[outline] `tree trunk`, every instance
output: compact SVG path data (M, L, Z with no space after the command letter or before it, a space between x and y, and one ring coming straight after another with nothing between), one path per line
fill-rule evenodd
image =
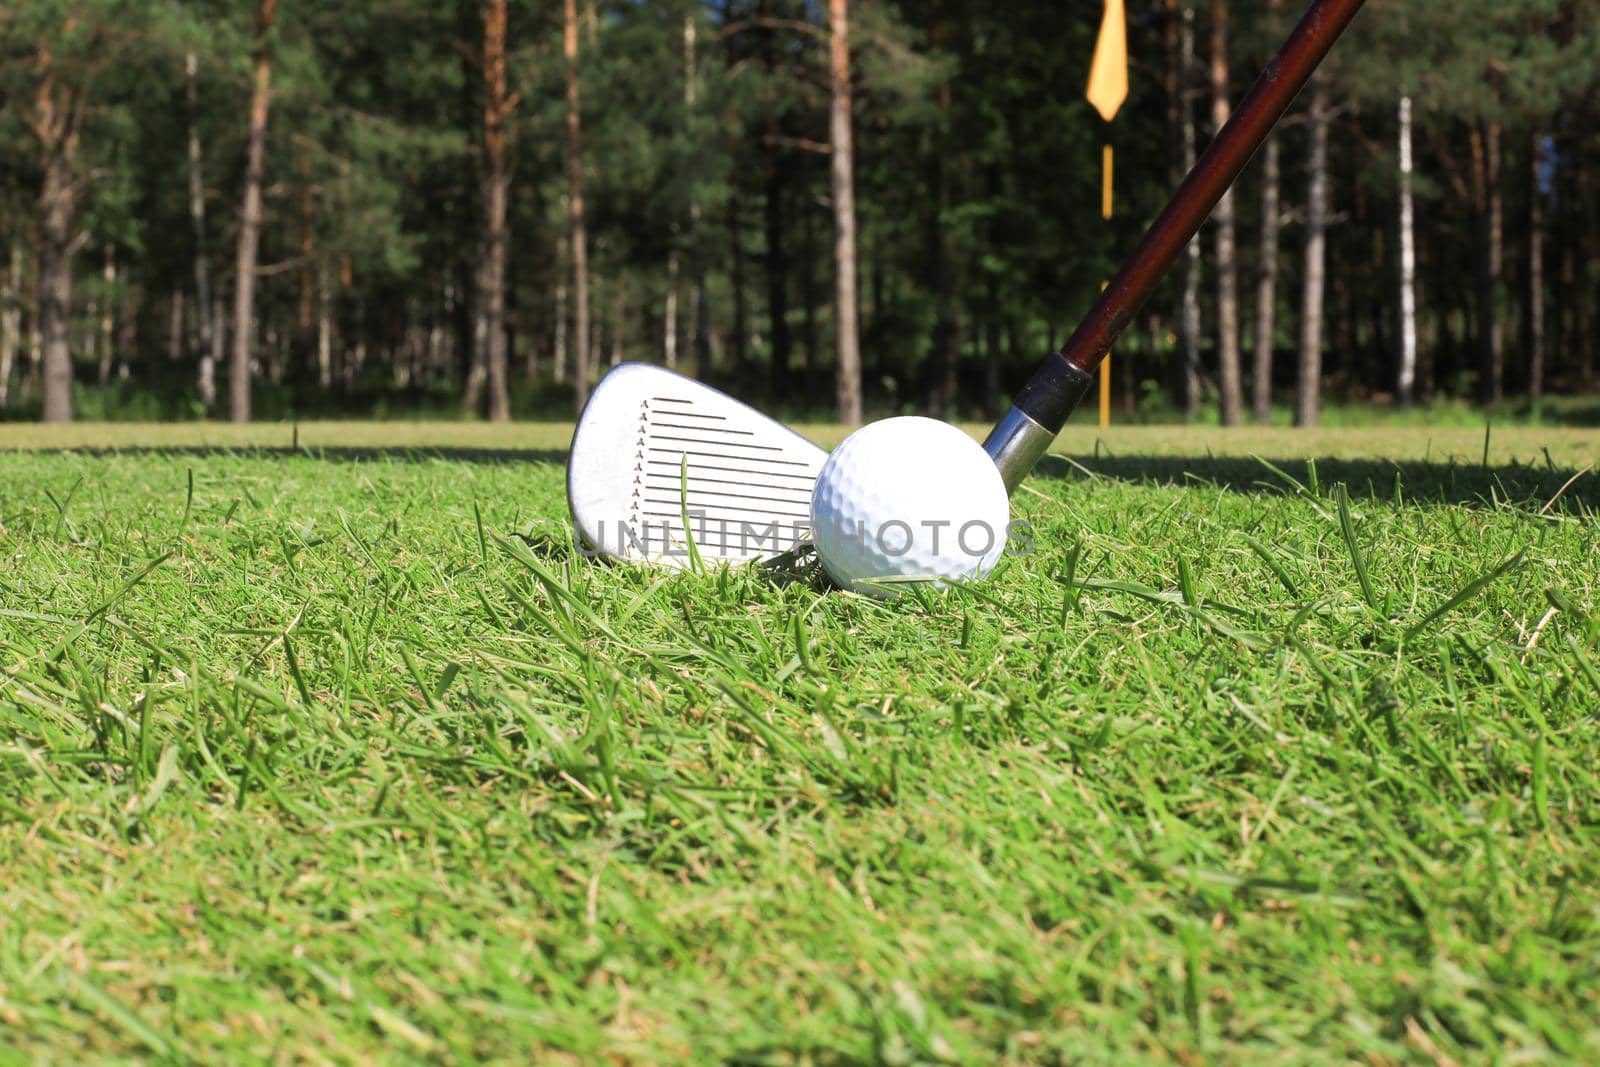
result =
M102 387L109 383L114 362L116 358L114 329L115 325L117 267L112 247L106 246L102 278L104 290L101 296L99 318L97 382Z
M870 302L861 313L865 323L863 331L867 337L873 338L876 324L880 321L888 302L885 294L886 286L886 271L882 255L882 237L876 245L864 238L866 271L868 282L866 289ZM875 366L882 367L881 352L875 362ZM873 256L875 250L879 255Z
M69 339L72 280L71 259L84 238L75 232L80 184L73 172L83 112L83 101L57 84L51 53L41 46L36 57L41 73L37 90L33 129L41 150L41 184L36 206L38 222L37 251L37 327L41 352L43 387L43 422L71 422L73 415L73 370Z
M489 420L496 423L510 420L506 320L506 273L508 173L506 158L506 122L509 109L506 84L506 0L484 0L484 123L483 127L485 199L485 211L480 294L484 318Z
M1279 244L1281 221L1281 163L1279 138L1270 132L1263 150L1262 181L1262 205L1255 321L1252 386L1252 415L1259 424L1270 422L1273 393L1273 368L1275 351ZM1267 7L1275 26L1281 0L1268 0Z
M1498 123L1487 123L1471 132L1474 190L1478 219L1478 238L1476 284L1479 382L1480 399L1485 403L1497 403L1503 396L1504 339L1498 304L1503 272L1503 196L1500 179L1502 129Z
M789 332L789 251L784 244L784 165L779 158L778 151L769 145L766 149L766 189L762 199L762 212L766 235L766 329L771 350L771 361L768 366L768 391L775 402L789 395L789 358L794 352L794 340ZM775 128L768 128L768 134L776 134Z
M792 338L788 321L788 258L784 232L784 201L786 164L772 142L779 132L775 124L770 124L763 152L766 157L766 167L763 209L765 244L764 264L766 285L770 352L769 377L769 394L774 401L785 399L788 389L788 371L792 348Z
M69 337L72 284L71 261L75 245L59 216L60 211L46 212L38 255L38 310L43 392L43 422L71 422L73 417L73 387L74 377Z
M1596 326L1592 300L1581 295L1572 301L1573 323L1572 335L1577 343L1581 379L1587 387L1596 381ZM1589 277L1588 257L1593 249L1600 246L1600 210L1596 209L1593 194L1586 200L1581 200L1582 234L1574 234L1574 240L1581 241L1576 276L1580 281Z
M1328 162L1329 92L1325 81L1318 77L1313 82L1308 118L1310 149L1307 163L1308 181L1305 229L1305 260L1300 327L1295 425L1314 428L1318 420L1321 384L1326 237L1329 192L1328 185Z
M987 272L983 329L984 345L984 381L983 400L985 417L991 420L997 419L1000 414L1003 363L1002 336L1002 313L997 273Z
M553 375L554 381L559 385L567 380L568 360L568 290L566 278L568 238L564 236L558 240L557 262L558 266L558 279L555 287L554 302Z
M53 207L51 201L70 200L72 193L64 191L57 167L51 166L46 169L38 254L39 318L42 343L43 405L42 419L46 422L71 422L73 415L73 370L68 337L72 285L71 258L74 250L71 234L70 203L56 203Z
M1328 272L1325 267L1324 275L1328 296L1325 301L1324 322L1324 375L1340 388L1337 397L1348 402L1351 397L1350 388L1355 368L1355 356L1358 346L1356 326L1357 312L1352 298L1348 272ZM1331 347L1332 360L1326 358Z
M331 288L331 270L329 264L325 261L318 264L317 271L316 355L318 385L325 392L332 387L332 358L333 301Z
M748 309L740 196L736 179L729 192L728 207L728 223L731 246L730 265L730 285L733 291L733 318L729 369L736 377L742 374L747 356L748 326Z
M837 418L848 427L861 424L862 406L856 282L856 220L854 204L848 0L829 0L831 93L830 124L832 193L835 221L837 384Z
M1537 133L1532 140L1530 186L1528 299L1529 339L1529 399L1536 412L1544 395L1546 351L1544 284L1544 244L1545 240L1543 152L1544 137Z
M100 381L98 369L99 365L97 344L98 334L93 324L99 320L99 304L95 292L91 289L86 308L86 317L89 324L81 328L79 334L79 342L76 353L79 358L85 358L97 366L96 380L97 384L104 384Z
M189 216L194 240L193 269L196 291L196 320L199 342L197 377L197 391L199 402L208 414L215 408L215 352L213 340L216 327L206 248L206 212L204 192L202 147L198 132L197 57L192 50L185 55L185 70Z
M259 370L273 386L282 385L284 372L283 348L282 339L276 327L269 323L258 323L257 331L263 344L257 354L257 365Z
M626 285L625 278L619 275L614 286L613 303L612 334L610 340L609 366L614 367L622 363L625 347L626 303Z
M593 364L597 370L604 354L604 335L605 325L602 314L591 318L589 350ZM600 304L604 301L597 295L594 303Z
M316 239L315 190L311 177L309 147L305 141L297 142L295 151L298 173L297 212L300 232L298 274L299 288L296 311L294 336L290 349L290 384L297 404L306 399L315 346Z
M1232 187L1224 194L1214 210L1217 286L1217 325L1221 423L1225 426L1237 426L1241 422L1242 382L1238 318L1237 267L1235 260L1235 215ZM1227 46L1228 21L1227 0L1212 0L1211 61L1212 118L1215 130L1220 131L1231 114L1229 64Z
M32 394L40 388L40 379L42 375L42 360L43 342L36 300L35 309L28 331L28 353L27 366L23 376L21 388L23 393Z
M208 415L214 409L217 399L216 370L223 364L227 342L227 334L224 299L220 294L213 294L210 319L213 328L209 358L201 360L197 378L197 395L201 400Z
M669 254L667 265L667 287L664 301L662 347L664 364L670 369L676 369L678 350L678 291L679 257L675 247Z
M1175 187L1194 166L1196 159L1196 137L1188 96L1189 73L1195 58L1193 12L1186 0L1165 0L1168 41L1167 81L1169 121L1178 143L1180 165L1173 168L1172 183ZM1180 392L1186 418L1193 419L1199 414L1202 383L1200 368L1199 342L1202 325L1199 292L1201 269L1201 245L1198 235L1186 245L1180 319L1181 359Z
M935 93L937 112L932 159L928 162L930 191L928 204L927 285L935 304L935 319L931 341L927 378L929 412L934 418L947 419L956 400L959 384L960 335L956 309L955 284L943 217L949 206L949 184L946 161L949 154L948 139L952 97L949 78L940 81ZM936 52L941 48L942 26L935 20L929 30L930 45Z
M1421 309L1426 306L1426 289L1420 278L1415 288L1417 352L1416 382L1414 388L1414 402L1424 401L1433 395L1436 389L1438 353L1440 342L1439 316L1425 317ZM1419 254L1418 261L1418 275L1423 272Z
M425 362L428 380L434 382L447 375L451 357L448 351L449 335L444 325L448 312L450 297L448 286L442 296L442 303L430 302L428 314L428 331ZM322 360L319 351L319 367ZM319 275L319 286L323 284Z
M1186 418L1192 420L1198 416L1202 402L1203 378L1200 350L1200 339L1203 327L1201 305L1199 295L1202 271L1202 253L1200 237L1196 235L1186 247L1183 297L1180 332L1182 337L1184 367L1183 382L1183 404ZM1195 157L1192 121L1185 116L1186 170L1193 165Z
M312 199L304 156L302 152L301 188L299 199L301 230L299 277L300 288L296 313L297 344L303 351L309 347L315 327L315 224Z
M21 339L21 298L22 246L19 240L13 239L10 244L8 267L4 284L0 289L0 412L7 409L10 398L10 383L16 355Z
M590 315L588 291L587 239L583 192L582 147L579 84L577 63L578 21L575 0L564 0L564 38L566 110L565 119L567 140L569 236L572 260L574 301L574 371L577 407L580 411L587 400L590 386Z
M257 265L257 254L262 215L262 185L272 57L270 38L278 0L258 0L257 21L257 47L254 60L254 75L249 118L249 132L236 266L233 343L230 366L230 419L235 422L249 422L251 415L250 377L251 373L251 340L253 336L253 305Z
M1264 147L1262 175L1263 188L1252 385L1252 407L1255 420L1264 424L1270 421L1273 390L1273 365L1276 317L1281 172L1279 139L1274 135L1269 137Z
M166 363L178 363L184 356L185 327L189 316L189 299L183 290L173 290L170 303L166 309Z
M764 167L763 214L765 251L764 265L767 299L769 346L769 395L775 403L788 395L789 366L793 345L788 318L788 292L789 258L786 240L785 213L790 165L780 144L783 133L781 114L768 118L761 148ZM778 29L769 24L760 34L762 64L769 78L778 79ZM770 0L760 0L757 6L757 20L769 20L772 14Z
M114 346L116 352L115 365L115 377L120 382L127 382L131 375L130 360L140 347L138 332L141 317L139 292L131 285L125 283L122 289L122 298L119 302L118 325ZM112 342L108 336L108 344Z
M992 269L983 269L984 289L981 317L983 369L982 411L986 419L993 420L1000 418L1002 400L1004 359L1003 344L1004 322L1006 310L1000 294L1000 272ZM1005 180L998 166L990 166L985 172L985 193L993 201L1004 195ZM1001 247L1006 237L997 220L986 228L985 238L992 248Z
M702 213L698 185L692 181L688 190L689 204L689 224L687 250L692 281L688 315L689 347L696 359L698 371L703 374L708 367L708 332L704 258L700 244ZM691 141L696 131L695 119L698 91L696 53L696 16L691 13L685 15L683 35L685 66L684 104Z
M537 382L543 348L542 341L534 327L537 316L537 308L524 305L518 297L519 289L515 268L515 261L511 259L508 246L506 268L507 274L504 286L506 294L506 352L508 369L521 361L523 381L530 383Z
M808 413L816 409L820 399L818 318L817 311L820 302L820 295L817 290L817 278L816 263L818 251L816 228L816 212L809 208L802 214L802 268L800 281L802 305L804 310L803 330L804 362L804 396Z
M463 386L462 407L464 412L474 415L481 411L487 378L487 348L489 332L488 320L485 308L482 272L482 254L480 250L480 261L475 266L473 282L472 318L470 360L467 375Z
M1569 353L1573 347L1570 340L1574 335L1571 328L1576 311L1571 306L1575 299L1573 295L1576 272L1576 260L1575 245L1582 235L1565 231L1565 226L1572 217L1569 207L1564 217L1559 215L1554 235L1559 253L1559 263L1553 288L1553 302L1554 314L1551 320L1552 329L1548 341L1552 350L1558 353ZM1559 205L1562 191L1559 187L1552 190Z
M1401 407L1410 408L1414 402L1417 365L1417 320L1415 224L1413 186L1412 101L1409 95L1401 94L1398 107L1399 136L1400 292L1400 356L1397 383L1397 398Z
M1489 400L1497 403L1504 397L1504 322L1500 304L1504 281L1504 197L1501 179L1502 169L1503 129L1498 123L1491 123L1487 137L1489 186L1488 241L1489 251L1488 262L1491 279L1489 310L1493 317L1488 354L1489 358Z
M170 363L176 363L183 358L185 347L186 301L185 290L178 288L170 294L168 332L168 346L167 357Z

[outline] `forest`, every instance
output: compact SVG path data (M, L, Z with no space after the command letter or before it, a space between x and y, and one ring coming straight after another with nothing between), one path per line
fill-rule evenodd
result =
M1297 0L1127 0L1130 95L1108 123L1083 95L1103 11L1102 0L994 5L962 0L474 0L313 3L306 0L18 0L0 9L0 419L570 418L604 368L623 360L660 361L786 413L854 423L877 413L989 416L1068 333L1298 17ZM1113 385L1118 417L1315 422L1328 403L1404 407L1445 401L1528 407L1597 388L1595 299L1600 282L1600 0L1373 0L1117 347ZM1115 153L1111 218L1102 204L1104 147Z

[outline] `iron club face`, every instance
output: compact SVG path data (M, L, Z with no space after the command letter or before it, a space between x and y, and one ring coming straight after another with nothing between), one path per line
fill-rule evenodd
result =
M717 390L662 368L645 364L622 364L609 371L594 389L577 423L568 464L568 496L580 548L607 559L682 567L691 562L690 543L703 562L738 565L770 560L806 543L811 490L828 453L793 431Z

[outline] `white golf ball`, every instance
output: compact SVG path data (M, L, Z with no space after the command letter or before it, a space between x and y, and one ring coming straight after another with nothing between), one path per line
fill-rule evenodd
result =
M1007 541L1009 498L998 470L981 446L956 427L923 417L896 417L872 423L852 433L831 454L821 469L812 497L810 516L815 547L829 577L842 587L888 599L902 590L894 579L926 579L938 585L986 576L998 563Z

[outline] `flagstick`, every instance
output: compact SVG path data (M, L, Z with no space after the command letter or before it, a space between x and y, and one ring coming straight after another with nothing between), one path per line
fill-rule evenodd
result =
M1085 95L1107 126L1102 152L1102 185L1101 206L1103 218L1108 221L1113 217L1113 150L1110 141L1109 125L1128 96L1128 70L1124 0L1104 0L1103 13ZM1103 428L1110 426L1111 388L1111 369L1108 351L1099 368L1099 425ZM1102 283L1103 292L1109 283Z
M1113 183L1114 171L1113 148L1109 142L1102 146L1102 217L1109 222L1113 216ZM1109 352L1099 368L1099 426L1106 429L1111 423L1111 360ZM1105 289L1107 283L1103 282L1101 289Z

